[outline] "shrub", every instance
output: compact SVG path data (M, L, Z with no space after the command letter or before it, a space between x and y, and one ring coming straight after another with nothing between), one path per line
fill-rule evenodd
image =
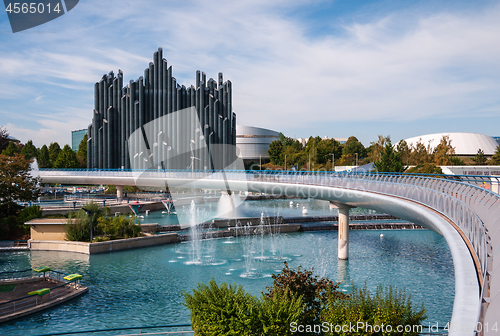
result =
M286 287L282 289L281 287L274 287L273 290L274 295L271 297L262 294L262 298L257 309L258 318L256 322L258 325L254 327L256 334L268 335L275 336L292 335L290 326L294 322L298 323L301 319L305 308L302 295L298 296L291 291Z
M324 310L322 316L324 321L334 325L349 325L349 323L355 323L362 322L366 325L375 326L388 325L392 325L392 332L386 332L390 330L385 327L385 334L380 330L376 332L377 329L363 329L358 333L346 332L334 333L329 333L329 335L419 335L418 331L413 329L413 327L421 324L426 318L426 310L423 306L420 308L412 305L410 296L407 297L404 291L393 290L392 287L385 288L378 286L374 297L371 296L365 285L362 289L354 288L352 293L348 298L340 299L333 297L329 297L328 308ZM397 332L397 326L412 326L412 331Z
M119 216L111 218L107 217L99 217L97 227L98 232L103 234L111 239L139 237L141 234L141 226L135 223L135 217L128 218L124 216Z
M208 286L202 283L198 284L197 290L193 290L193 295L183 292L185 301L184 305L191 310L191 323L196 335L211 335L215 336L234 335L254 335L252 325L257 304L256 298L245 292L242 286L230 285L223 283L219 287L213 278Z
M66 240L73 241L90 242L90 217L82 210L75 213L70 213L68 217L69 219L67 223L64 228L66 233Z
M321 310L328 302L329 298L333 299L344 298L347 296L337 290L339 285L327 278L320 278L317 276L313 276L313 271L302 270L300 266L295 270L289 268L287 262L284 262L285 266L280 274L273 274L273 287L268 287L267 297L272 298L276 295L281 296L285 293L289 292L293 296L297 296L301 295L304 306L304 310L300 320L301 324L307 325L320 324L320 314ZM277 293L276 289L281 289Z

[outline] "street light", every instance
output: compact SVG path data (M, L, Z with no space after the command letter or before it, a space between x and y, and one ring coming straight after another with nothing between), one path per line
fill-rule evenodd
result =
M311 154L309 154L309 160L308 167L308 171L311 171Z
M82 208L82 210L84 210L90 217L90 241L92 244L93 237L92 220L94 212L91 210L87 210L89 209Z
M332 155L332 171L335 172L334 165L334 156L335 158L334 153L330 154Z
M285 156L285 164L284 169L286 172L286 153Z
M356 154L356 168L358 165L358 153L354 153Z

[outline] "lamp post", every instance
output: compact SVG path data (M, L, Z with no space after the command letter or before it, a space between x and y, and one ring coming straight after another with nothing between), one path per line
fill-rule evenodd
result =
M334 153L330 154L332 155L332 171L335 172L334 165L334 156L335 158Z
M285 164L284 169L286 172L286 153L285 156Z
M87 210L89 209L82 208L90 217L90 241L92 244L93 236L93 232L92 221L94 212L91 210Z
M356 154L356 168L358 165L358 153L354 153Z
M311 171L311 154L309 154L309 160L308 167L308 171Z

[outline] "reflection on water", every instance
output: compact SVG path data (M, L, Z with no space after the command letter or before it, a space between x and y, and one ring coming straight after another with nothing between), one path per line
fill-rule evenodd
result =
M208 283L212 277L218 282L237 283L256 296L273 282L270 276L283 268L283 260L287 260L291 269L300 266L306 269L314 268L315 274L328 276L335 281L339 281L343 290L349 291L352 281L357 286L367 285L373 292L378 284L390 285L400 288L406 288L416 305L424 303L428 311L428 321L448 322L451 316L454 292L454 276L451 256L444 238L428 230L351 231L350 261L338 261L337 256L337 232L314 232L246 237L237 237L203 241L201 245L201 257L205 261L200 265L188 265L191 251L189 243L174 244L91 256L70 253L45 251L0 253L0 270L14 270L45 265L65 272L82 274L84 284L90 287L89 293L68 303L43 312L0 325L0 334L17 335L28 335L75 330L107 328L131 326L189 323L190 319L187 310L183 305L182 291L190 292L200 282Z

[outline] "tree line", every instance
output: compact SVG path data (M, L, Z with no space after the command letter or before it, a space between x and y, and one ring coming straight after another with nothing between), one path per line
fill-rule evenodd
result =
M409 144L404 140L400 140L394 147L389 136L379 135L377 141L370 142L370 146L366 147L354 136L349 137L343 145L334 139L323 139L319 137L310 137L304 147L300 142L280 133L279 139L270 144L268 153L270 158L270 163L265 166L272 169L281 168L301 170L331 170L333 166L360 165L373 162L377 171L386 172L443 173L438 166L449 165L464 165L468 164L481 165L500 165L500 145L496 149L495 154L489 159L485 154L480 148L475 156L469 159L458 157L448 136L443 136L437 147L431 148L430 144L425 144L420 140L413 144Z
M11 157L19 153L29 160L36 157L39 168L87 168L87 143L88 137L86 134L80 143L77 152L73 151L71 147L67 144L61 149L60 145L56 142L52 142L48 146L44 144L40 149L34 146L31 139L24 144L9 139L9 134L5 128L0 127L0 154Z

